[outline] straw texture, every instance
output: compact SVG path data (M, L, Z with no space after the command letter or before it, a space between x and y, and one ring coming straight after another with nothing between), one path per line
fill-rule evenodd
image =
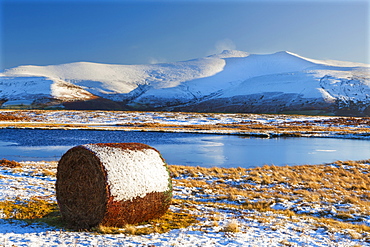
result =
M157 150L147 145L139 143L101 143L97 144L89 144L75 147L67 151L62 157L58 164L56 190L58 204L63 218L71 228L85 229L100 225L117 227L146 221L150 219L159 217L165 213L169 206L172 196L172 184L167 165Z

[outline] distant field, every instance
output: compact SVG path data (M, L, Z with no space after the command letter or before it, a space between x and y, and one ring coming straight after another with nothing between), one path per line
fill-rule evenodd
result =
M281 136L304 137L322 137L355 138L366 139L370 138L370 118L366 117L311 116L303 115L256 114L202 113L174 112L141 112L119 111L57 111L35 110L0 110L0 128L36 128L59 129L82 129L154 131L177 132L211 133L224 134L234 134L265 137L277 137Z

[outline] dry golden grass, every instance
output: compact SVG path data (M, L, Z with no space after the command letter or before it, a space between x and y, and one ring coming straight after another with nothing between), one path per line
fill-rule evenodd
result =
M226 179L233 180L241 180L251 182L261 185L273 184L275 186L283 184L299 188L305 191L310 190L310 193L324 188L326 190L338 190L344 193L344 195L351 195L351 191L362 190L370 190L370 176L361 170L369 170L369 165L366 165L352 161L348 162L337 161L332 165L313 165L291 166L275 167L277 166L264 166L251 169L237 168L224 169L220 168L189 167L187 166L170 166L170 170L173 177L193 177L193 180L183 179L178 179L179 182L191 187L199 186L205 183L199 177L203 179L209 177L215 177L219 180L215 180L213 185L222 185ZM245 190L250 184L239 183ZM349 170L345 166L350 166ZM364 196L368 196L367 192Z
M0 167L16 168L19 168L23 166L18 162L14 161L15 160L11 161L6 159L1 159L0 162Z
M20 199L0 201L0 211L5 219L12 219L25 220L30 223L35 222L43 222L54 226L65 227L65 224L62 220L56 203L44 200L36 197L33 197L29 199ZM162 233L167 232L173 229L185 228L198 222L197 217L191 213L183 212L173 212L169 210L161 217L157 219L154 219L144 223L133 225L127 225L123 228L109 227L100 225L91 229L91 231L104 234L116 234L123 233L135 235L140 235L154 233Z
M56 176L56 172L48 169L42 169L41 174L43 176L50 176L54 177Z
M232 233L240 232L240 230L239 223L235 220L231 220L225 227L220 230L223 232L234 232Z
M107 226L99 225L98 226L91 229L93 231L100 234L118 234L123 233L123 229L121 228Z
M292 116L281 115L255 114L233 114L169 112L155 112L168 119L176 119L181 118L186 120L190 120L202 118L211 118L218 119L222 117L229 117L237 119L235 123L197 124L177 124L153 122L150 120L147 122L136 123L128 121L113 127L109 126L90 126L85 124L73 123L59 123L51 122L48 117L48 113L62 113L67 118L73 115L78 115L84 122L88 122L90 118L110 118L113 120L125 114L129 114L125 120L132 119L133 115L139 115L143 112L126 112L104 111L84 111L82 115L80 111L58 111L36 110L14 110L10 111L0 111L0 121L9 122L0 124L0 127L33 128L66 129L74 128L87 129L137 130L156 131L178 131L201 132L218 131L228 133L236 133L248 136L294 136L296 137L310 135L326 134L337 135L347 135L351 134L355 135L370 136L370 118L362 117L333 117L310 120L284 121ZM268 119L278 119L283 121L274 121L270 123L264 123L254 120L256 117ZM25 121L28 123L17 123L21 121ZM300 118L299 114L293 117Z
M243 171L240 169L225 169L223 173L220 172L220 168L215 169L195 168L189 173L189 167L170 167L172 174L184 175L192 177L195 179L177 179L173 181L177 184L188 187L199 187L210 190L214 193L221 196L228 195L229 200L238 199L237 195L250 199L261 198L266 198L270 202L276 202L277 198L291 200L301 198L310 202L316 202L320 201L350 203L369 209L369 202L360 198L365 199L369 197L370 183L369 175L359 172L355 167L348 170L340 167L330 167L323 165L306 166L271 168L267 166ZM199 178L199 174L205 177L216 177L221 178L207 183L203 180ZM242 178L241 182L235 184L225 183L225 179L237 180ZM273 186L273 190L262 186ZM258 187L252 184L260 185Z
M57 162L53 161L34 163L29 164L25 163L22 163L5 159L1 159L0 162L0 167L3 167L10 168L12 173L19 173L26 172L31 176L47 176L54 177L56 176L56 172Z
M30 117L28 117L28 111L0 111L0 121L26 121L30 119Z
M163 233L174 229L192 226L196 230L206 231L210 228L217 227L220 231L229 232L239 232L241 227L237 222L256 221L274 230L289 222L312 222L307 226L311 229L324 228L329 233L340 232L349 236L354 239L358 238L370 240L370 227L360 221L370 216L370 160L364 161L338 161L332 164L293 166L264 166L251 169L237 168L226 169L216 167L212 168L181 166L169 166L172 176L174 187L174 195L184 185L189 192L188 196L173 199L171 206L177 210L170 210L162 217L142 224L128 225L123 228L119 228L99 226L91 230L96 233L109 234L120 233L138 235L154 233ZM1 201L0 210L7 218L26 219L31 222L40 221L60 227L64 227L55 203L51 203L38 198L31 198L31 200L23 200ZM55 168L56 164L47 162L47 167L42 163L34 165L39 174L45 173L49 176L54 176L53 172L48 171ZM221 220L225 220L224 215L219 215L225 210L233 213L236 224L232 225L233 220L223 228L219 227ZM311 207L317 206L324 208L317 213L301 212L296 209L300 206ZM333 215L326 209L338 204L347 205L345 211L338 210L337 214ZM275 204L294 201L296 207L284 209L274 208ZM22 163L22 168L16 167L10 169L28 169L32 164ZM301 231L298 227L298 225L296 231Z
M124 228L108 227L100 225L90 230L98 233L105 234L116 234L123 233L133 235L144 235L154 233L164 233L174 229L186 228L187 227L198 222L197 217L189 213L181 212L176 213L169 210L166 214L161 217L157 219L150 220L150 221L139 224L131 225L126 225Z
M51 203L53 202L43 200L35 197L33 197L28 200L23 199L19 198L12 200L0 201L0 211L5 215L5 219L6 218L27 220L25 219L39 219L44 217L51 213L56 211L57 206L56 203Z
M262 212L273 212L296 218L308 217L316 221L319 225L341 230L350 229L360 232L370 232L370 226L362 224L356 217L364 218L370 216L370 160L363 161L338 161L332 164L292 166L264 166L251 169L235 168L230 169L176 166L170 166L170 170L173 177L174 186L184 186L193 188L192 194L198 196L193 198L193 204L206 193L212 194L219 203L201 201L200 204L218 208L239 209L244 209ZM275 210L270 206L285 201L297 201L299 205L311 207L319 206L324 208L319 214L298 213L295 209ZM344 212L339 212L334 216L324 209L336 204L349 204L350 208ZM238 205L229 204L223 200L238 202ZM260 217L262 221L267 220Z

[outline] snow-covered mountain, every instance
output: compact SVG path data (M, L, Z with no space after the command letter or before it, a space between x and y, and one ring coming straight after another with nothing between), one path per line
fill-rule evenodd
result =
M370 115L370 65L337 61L326 61L310 59L286 51L265 55L249 54L245 52L232 50L203 58L180 62L146 65L114 65L83 62L48 66L21 66L6 70L0 74L0 98L5 108L21 104L36 107L62 106L71 109L109 109L198 111L207 112L261 112L280 113L278 112L316 110L327 113L350 115Z

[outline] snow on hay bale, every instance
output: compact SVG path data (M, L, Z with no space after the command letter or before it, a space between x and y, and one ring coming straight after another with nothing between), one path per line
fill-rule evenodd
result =
M172 184L167 165L157 150L147 145L139 143L101 143L77 146L67 151L59 161L57 172L56 193L58 203L63 219L73 228L89 228L97 225L112 226L122 226L142 222L162 216L169 207L172 196Z

